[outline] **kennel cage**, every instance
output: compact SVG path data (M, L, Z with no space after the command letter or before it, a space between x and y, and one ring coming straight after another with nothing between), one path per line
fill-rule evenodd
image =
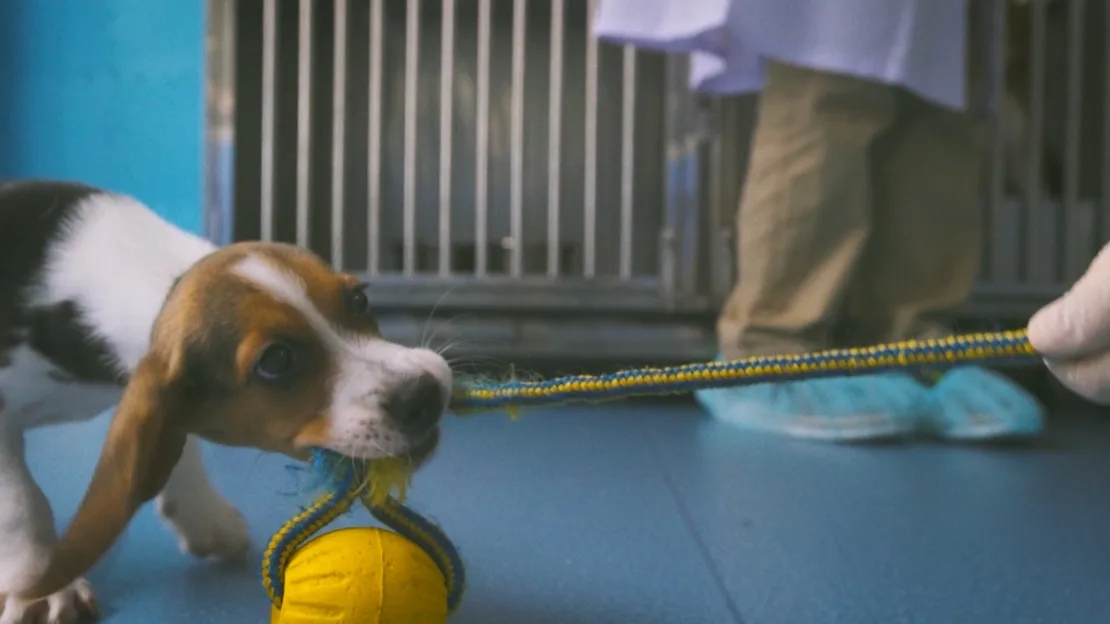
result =
M712 101L687 90L684 59L600 43L587 35L596 0L210 0L207 193L207 232L219 241L263 239L300 243L372 283L386 332L403 341L462 341L466 352L510 357L522 354L580 358L596 354L623 359L700 359L714 355L713 317L733 283L732 221L754 118L754 96ZM968 315L1019 318L1064 289L1110 234L1107 156L1107 10L1096 0L994 1L972 3L973 100L989 137L983 208L987 225L983 269ZM1016 121L997 114L1007 92L1016 96L1027 115ZM1014 51L1023 63L1020 89L1008 72ZM427 328L432 310L447 320ZM1028 17L1015 27L1015 10ZM1016 123L1022 140L1009 138Z

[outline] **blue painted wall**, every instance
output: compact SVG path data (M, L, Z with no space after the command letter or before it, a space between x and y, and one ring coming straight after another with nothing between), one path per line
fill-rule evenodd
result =
M202 184L205 16L205 0L0 0L0 178L43 177L73 179L133 194L181 226L200 232L202 220Z

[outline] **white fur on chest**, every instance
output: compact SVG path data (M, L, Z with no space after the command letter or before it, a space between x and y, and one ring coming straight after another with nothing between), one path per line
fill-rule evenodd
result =
M70 380L67 374L24 344L6 354L10 365L0 369L0 395L3 399L4 424L24 429L59 423L87 420L101 414L117 403L123 388L113 384L86 384Z
M125 196L101 194L83 201L66 236L51 249L38 285L32 296L34 302L43 306L72 300L100 339L105 341L125 371L133 370L148 349L152 325L174 280L198 260L215 249L210 242L179 229L159 217L138 201Z

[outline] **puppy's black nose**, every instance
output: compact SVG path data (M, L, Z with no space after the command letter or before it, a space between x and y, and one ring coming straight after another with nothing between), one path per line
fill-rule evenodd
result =
M447 404L447 398L440 382L432 375L421 375L409 379L400 384L387 401L386 411L399 427L413 434L421 434L426 432L437 424Z

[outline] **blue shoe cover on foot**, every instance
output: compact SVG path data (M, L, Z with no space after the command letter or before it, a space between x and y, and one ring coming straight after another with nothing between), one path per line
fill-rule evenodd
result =
M960 367L949 370L931 390L935 398L937 407L928 429L944 438L969 441L1034 436L1040 433L1044 426L1044 409L1037 399L1003 375L978 367Z
M858 441L900 437L916 433L928 416L932 400L928 389L909 375L901 373L880 374L779 382L719 389L696 391L696 399L712 418L745 427L803 438L837 441Z

